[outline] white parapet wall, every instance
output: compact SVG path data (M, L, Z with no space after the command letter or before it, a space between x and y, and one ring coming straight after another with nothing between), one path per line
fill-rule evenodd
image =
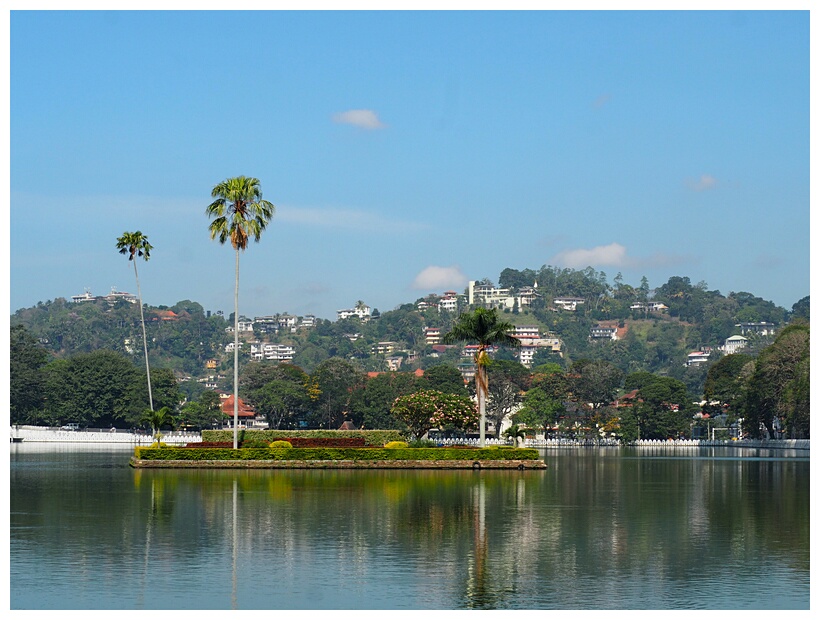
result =
M19 425L10 427L10 440L27 442L88 443L100 443L140 445L149 445L154 442L151 434L146 432L135 432L123 430L115 430L91 429L72 431L44 427ZM169 445L184 445L188 443L196 443L201 441L201 433L191 432L177 432L170 431L162 433L161 441Z

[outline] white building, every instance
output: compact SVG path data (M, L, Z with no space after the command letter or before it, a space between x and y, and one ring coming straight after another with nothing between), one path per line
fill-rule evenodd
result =
M488 308L512 308L514 305L514 299L510 294L509 288L496 288L491 285L485 284L479 284L475 281L469 281L468 286L468 303L471 305L481 305Z
M630 309L633 310L648 312L662 312L668 310L667 306L661 302L637 302L630 305Z
M294 346L282 344L262 343L257 342L250 344L251 357L256 360L282 361L287 362L292 361L295 354Z
M770 335L774 335L775 331L775 326L773 323L765 322L746 322L737 324L735 326L740 328L742 335L751 334L756 334L765 336Z
M386 355L393 353L396 349L397 343L392 341L382 341L372 346L371 350L373 354Z
M278 323L279 327L287 328L296 326L298 322L298 317L290 315L284 314L286 315L280 315L278 319Z
M722 349L727 355L732 354L736 352L741 349L745 348L748 344L748 340L745 336L735 335L726 339L725 343Z
M687 359L686 366L697 366L708 361L711 351L709 350L705 350L699 351L692 352L688 354Z
M571 311L575 311L578 305L582 304L586 301L582 298L574 297L557 297L553 299L553 305L561 309Z
M351 317L356 316L365 322L370 319L371 309L367 304L350 309L338 310L337 315L338 320L342 320Z
M301 318L301 326L306 328L310 328L315 326L316 322L316 317L313 315L307 315Z
M439 311L457 312L458 303L458 294L454 291L445 291L438 303L438 307Z
M441 328L435 327L425 327L423 330L425 338L425 343L429 345L435 345L440 343L441 339Z
M618 340L617 327L612 326L598 325L590 329L590 337L593 339L605 339Z

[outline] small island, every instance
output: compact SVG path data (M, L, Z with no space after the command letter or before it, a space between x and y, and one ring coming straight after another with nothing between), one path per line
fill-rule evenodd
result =
M137 447L129 465L135 468L306 469L491 469L542 470L547 468L536 449L499 446L480 448L469 446L438 447L432 442L415 442L416 447L405 441L399 432L387 430L329 431L288 431L253 430L243 431L239 448L232 448L232 431L202 431L203 441L182 447L168 447L160 443L145 447Z

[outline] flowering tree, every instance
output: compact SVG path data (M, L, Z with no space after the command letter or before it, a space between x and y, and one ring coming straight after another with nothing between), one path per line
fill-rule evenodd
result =
M468 397L452 394L448 394L433 390L422 390L415 393L398 397L391 408L391 414L405 423L415 438L419 439L423 437L430 428L455 429L466 429L476 424L478 417L475 405Z

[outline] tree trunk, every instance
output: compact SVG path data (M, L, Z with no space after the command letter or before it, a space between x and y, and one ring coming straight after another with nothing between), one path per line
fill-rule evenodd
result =
M147 381L148 385L149 405L152 412L154 410L153 405L151 384L149 362L148 363L147 340L145 326L142 300L137 268L136 258L133 258L138 295L138 300L140 312L143 337L144 351L146 367Z
M486 411L486 395L484 389L485 382L484 375L484 368L479 364L477 364L476 372L479 379L477 386L477 391L479 407L480 425L480 438L479 447L484 448L485 446Z
M234 422L233 443L233 448L237 450L238 444L238 375L239 353L238 320L239 316L238 309L239 283L239 248L236 249L235 273L235 291L234 334L234 404L233 420Z

